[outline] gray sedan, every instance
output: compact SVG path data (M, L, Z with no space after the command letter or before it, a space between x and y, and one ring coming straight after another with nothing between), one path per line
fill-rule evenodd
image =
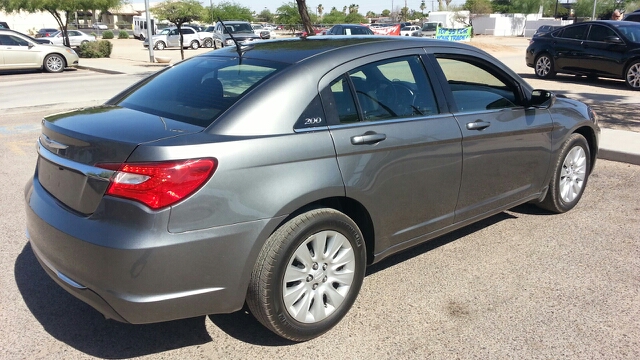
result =
M525 202L534 202L554 214L569 211L580 201L597 156L599 129L596 115L587 105L543 90L536 90L490 55L469 45L414 37L345 36L287 39L226 48L186 60L146 78L101 106L45 117L37 145L39 155L34 175L25 188L27 232L33 251L45 270L61 286L111 319L139 324L241 310L245 303L262 324L287 340L306 341L327 332L347 314L363 283L366 267L396 253Z

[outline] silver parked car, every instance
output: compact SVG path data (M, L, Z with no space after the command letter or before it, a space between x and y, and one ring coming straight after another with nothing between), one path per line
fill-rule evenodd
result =
M111 319L137 324L237 311L245 304L262 324L282 337L300 342L328 331L346 315L361 289L367 264L374 264L393 254L528 201L555 213L569 211L580 201L598 153L599 128L596 115L587 105L543 90L536 90L492 56L470 45L413 37L367 36L326 36L257 42L206 53L167 68L123 91L103 106L50 116L43 120L35 174L25 188L27 232L33 251L45 270L61 286Z
M76 52L69 48L62 46L43 44L30 37L14 31L6 29L0 29L0 70L41 69L43 69L48 72L61 72L67 67L74 67L78 66L79 58Z
M154 49L161 50L168 48L180 47L180 33L183 35L183 48L190 48L195 50L199 48L201 44L200 36L196 30L190 27L186 27L181 27L180 31L175 27L162 29L158 34L152 36L151 41ZM149 46L149 39L144 39L143 45L145 48Z
M83 44L90 42L93 42L97 40L95 36L87 34L81 31L77 30L68 30L67 33L68 33L69 41L71 47L78 47ZM63 46L64 42L63 31L58 31L47 38L54 44Z

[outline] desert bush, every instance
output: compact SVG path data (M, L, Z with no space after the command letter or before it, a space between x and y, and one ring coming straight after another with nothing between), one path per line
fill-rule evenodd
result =
M110 41L106 40L99 40L101 41L90 42L81 44L78 50L78 55L82 58L98 58L109 57L112 51L113 45Z
M130 36L129 36L128 32L124 30L120 30L118 35L118 39L129 39Z
M114 38L114 34L113 31L109 30L105 30L102 34L102 38L105 39L112 39Z

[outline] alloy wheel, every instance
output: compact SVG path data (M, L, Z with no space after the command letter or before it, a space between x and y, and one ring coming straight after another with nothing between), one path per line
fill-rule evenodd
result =
M568 153L563 162L562 168L559 181L560 196L564 202L569 203L573 201L580 193L585 182L587 167L587 158L584 149L580 146L575 146Z
M538 58L535 69L536 73L539 77L548 77L551 71L551 59L547 56L545 55Z
M325 319L333 313L344 301L354 280L354 273L356 269L356 260L352 246L348 239L340 233L335 231L323 231L314 234L307 238L295 251L289 260L284 274L282 292L285 307L290 316L303 323L316 323Z
M640 90L640 62L636 62L629 67L626 73L626 81L629 87L636 90Z

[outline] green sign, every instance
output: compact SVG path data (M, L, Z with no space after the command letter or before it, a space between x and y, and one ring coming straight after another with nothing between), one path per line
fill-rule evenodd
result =
M470 41L472 32L472 27L461 28L457 29L451 28L444 28L438 27L436 31L436 39L446 40L451 41Z

